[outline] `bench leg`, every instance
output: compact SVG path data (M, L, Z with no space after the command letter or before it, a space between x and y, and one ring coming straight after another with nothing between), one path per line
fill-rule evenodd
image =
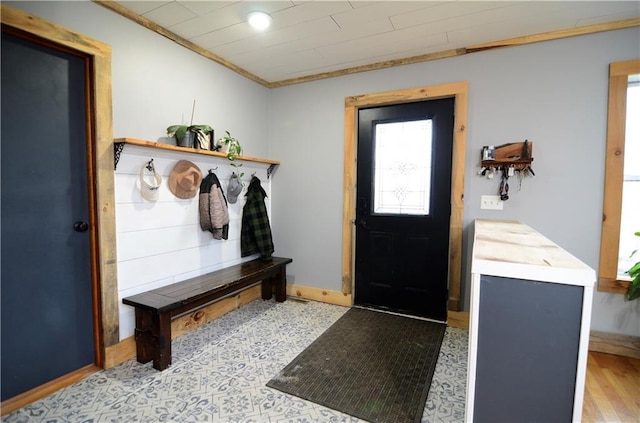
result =
M160 313L162 314L156 315L157 319L154 319L154 327L155 351L153 361L153 367L157 370L164 370L171 365L171 316L167 313Z
M136 308L135 312L136 320L135 336L137 361L141 363L146 363L153 360L153 367L158 370L165 370L171 363L171 319L169 314L157 314L147 310Z
M263 279L261 284L262 290L262 299L267 300L271 299L275 287L275 296L277 302L284 302L286 299L286 278L285 267L281 266L277 273L273 276Z
M275 296L276 302L284 302L286 299L286 274L285 267L281 265L280 271L274 276L273 281L275 285Z
M135 323L136 327L134 333L136 344L136 351L137 361L141 363L147 363L153 359L154 351L152 327L153 327L153 315L151 311L137 308L135 310Z
M270 277L262 280L261 286L262 298L264 300L268 300L272 298L272 290L273 292L272 283L272 278Z

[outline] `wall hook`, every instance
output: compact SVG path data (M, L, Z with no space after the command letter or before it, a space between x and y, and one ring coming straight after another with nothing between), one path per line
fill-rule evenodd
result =
M153 158L151 158L150 161L148 161L146 165L146 169L151 172L155 171L154 170Z

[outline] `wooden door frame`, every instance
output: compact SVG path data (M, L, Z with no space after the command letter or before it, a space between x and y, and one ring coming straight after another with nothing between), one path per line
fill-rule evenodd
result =
M342 293L351 295L354 290L354 280L356 188L358 108L382 106L455 97L455 112L452 164L451 209L449 252L448 310L459 311L461 306L462 249L464 177L465 169L468 85L466 81L439 85L345 97L345 124L343 197L342 264Z
M88 153L87 159L89 190L89 209L91 217L91 248L93 299L95 364L100 367L104 367L106 347L119 343L119 326L115 216L114 171L114 161L112 115L111 69L111 47L101 42L4 4L0 4L1 18L2 25L60 45L89 57L87 88L88 99L87 103Z

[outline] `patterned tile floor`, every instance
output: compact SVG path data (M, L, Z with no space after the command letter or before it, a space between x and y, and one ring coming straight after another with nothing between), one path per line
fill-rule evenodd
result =
M143 365L132 359L112 369L102 371L4 417L2 423L25 422L124 422L357 422L361 420L266 387L266 383L343 314L348 308L314 302L288 301L284 303L257 300L173 341L173 365L162 373L154 370L150 363ZM464 418L468 331L460 329L447 328L423 416L422 422L459 422Z

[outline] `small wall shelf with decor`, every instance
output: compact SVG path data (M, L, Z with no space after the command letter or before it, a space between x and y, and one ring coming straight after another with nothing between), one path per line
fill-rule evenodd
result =
M524 142L520 142L504 144L493 148L491 147L484 147L483 149L481 167L498 167L511 166L521 170L531 165L533 158L532 153L533 143L526 140Z
M227 153L200 149L186 147L182 147L168 144L131 138L116 138L114 141L114 166L117 167L120 155L126 145L132 145L176 152L223 158L227 159ZM275 167L281 163L276 160L265 159L238 155L234 160L270 164L267 174L270 175Z
M533 147L532 142L526 140L523 142L519 142L504 144L496 147L492 146L484 146L482 150L481 161L481 168L477 174L488 177L486 178L492 179L496 174L501 173L501 181L499 191L500 200L505 201L509 199L509 177L517 175L521 185L523 177L536 176L531 166L533 160L532 151Z
M533 158L532 152L533 148L533 143L526 140L523 142L518 142L505 144L495 147L484 147L482 153L481 167L486 169L491 168L507 168L511 167L517 170L521 170L530 169Z

